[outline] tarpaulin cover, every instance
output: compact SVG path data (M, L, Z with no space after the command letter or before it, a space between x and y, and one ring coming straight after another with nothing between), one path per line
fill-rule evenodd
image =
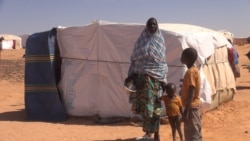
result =
M57 83L59 82L60 76L60 60L58 60L59 55L58 52L58 47L56 43L56 29L52 29L54 30L49 31L32 34L28 39L27 44L25 55L25 108L28 120L53 121L61 121L66 120L66 112L62 102L60 99L60 94L58 90Z
M127 76L128 69L130 64L130 58L135 42L144 28L145 24L127 24L98 21L84 26L75 26L58 29L58 42L62 59L62 71L61 80L59 86L64 102L68 114L78 116L90 116L98 114L102 117L127 116L131 116L130 105L128 101L128 95L124 92L123 87L124 80ZM230 45L225 37L217 32L209 29L197 26L181 24L158 24L166 41L166 58L169 69L167 78L169 82L174 82L178 87L181 83L180 80L187 69L180 61L181 53L183 49L190 47L195 48L198 52L199 57L197 64L202 65L206 64L206 59L215 54L215 49ZM220 80L225 76L205 75L209 71L205 70L202 76L202 85L201 96L203 96L203 101L209 104L212 101L209 98L217 88L222 86L226 89L235 87L235 85L228 85L228 81L234 80L229 75L228 79L222 81L223 85L218 85L210 82L215 77ZM228 64L225 62L218 67L231 75L232 71L228 68ZM215 65L207 66L210 68ZM222 54L226 58L226 54Z

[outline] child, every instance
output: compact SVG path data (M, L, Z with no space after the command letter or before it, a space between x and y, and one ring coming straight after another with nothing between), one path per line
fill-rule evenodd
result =
M180 137L180 140L183 141L183 135L181 130L181 126L182 116L181 117L182 111L182 104L180 99L176 94L176 85L173 83L169 83L165 86L164 90L165 88L167 95L162 96L160 99L164 101L165 105L166 111L169 121L172 131L173 141L176 141L176 128Z
M183 117L184 125L184 132L185 140L188 141L202 141L201 126L201 120L199 108L201 103L199 95L200 87L201 83L199 70L198 69L194 64L197 58L198 57L197 52L194 48L187 48L183 50L181 57L181 63L186 65L188 69L185 74L184 77L182 85L182 90L181 97L182 103L184 107Z

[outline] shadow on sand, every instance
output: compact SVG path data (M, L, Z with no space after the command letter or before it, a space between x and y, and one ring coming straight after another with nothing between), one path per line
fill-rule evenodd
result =
M1 113L0 114L0 121L27 121L26 119L25 110L23 109L21 109L16 111L12 111Z
M68 117L67 120L63 121L50 121L32 120L28 120L25 111L25 109L17 109L19 110L5 112L1 113L0 114L0 121L12 121L29 122L41 122L62 124L69 125L82 125L99 126L131 126L129 118L120 118L119 120L115 119L114 122L107 123L103 123L97 122L96 123L95 116L89 117ZM116 140L118 141L120 139ZM122 139L121 141L123 141Z
M250 86L237 86L236 89L239 90L250 89Z
M96 141L135 141L135 138L129 138L127 139L122 139L108 140L93 140Z

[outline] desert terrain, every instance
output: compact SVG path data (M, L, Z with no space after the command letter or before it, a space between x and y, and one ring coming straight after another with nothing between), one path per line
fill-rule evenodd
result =
M23 55L25 51L24 49L17 49L15 50L5 50L1 51L0 66L0 141L133 141L135 137L143 135L141 127L132 126L129 121L129 119L113 124L101 125L94 122L93 119L85 117L72 117L63 122L51 122L29 121L26 119L24 103L24 60ZM246 44L237 47L240 57L241 77L236 80L237 93L233 100L222 104L217 108L204 114L202 118L202 127L203 141L250 141L250 71L244 67L250 64L250 60L245 55L250 49L250 44ZM161 140L164 141L172 140L170 126L167 124L162 124L160 130Z

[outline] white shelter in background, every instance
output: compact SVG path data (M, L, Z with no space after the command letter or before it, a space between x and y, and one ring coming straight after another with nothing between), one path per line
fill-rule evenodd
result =
M0 37L3 37L4 39L2 42L2 49L18 49L22 48L22 42L21 38L15 35L5 34L0 34Z

